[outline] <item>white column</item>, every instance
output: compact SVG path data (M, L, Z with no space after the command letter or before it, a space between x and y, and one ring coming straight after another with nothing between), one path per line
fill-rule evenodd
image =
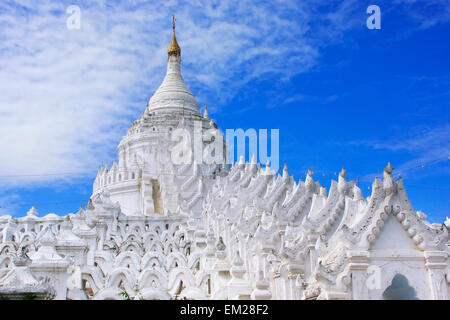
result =
M369 299L369 295L368 288L366 284L367 278L367 270L369 266L369 252L365 251L348 251L347 254L349 261L349 268L351 273L352 297L355 300L365 300Z
M426 268L428 272L430 281L431 291L431 298L435 300L448 300L448 294L447 281L445 276L446 272L447 264L447 253L442 251L425 251L424 254L426 262Z

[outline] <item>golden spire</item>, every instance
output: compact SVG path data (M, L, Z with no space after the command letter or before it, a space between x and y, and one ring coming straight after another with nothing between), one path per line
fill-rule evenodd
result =
M176 39L175 32L175 23L176 19L174 15L172 15L173 17L173 33L172 37L171 42L168 48L168 56L175 55L179 57L181 54L181 49L178 44Z

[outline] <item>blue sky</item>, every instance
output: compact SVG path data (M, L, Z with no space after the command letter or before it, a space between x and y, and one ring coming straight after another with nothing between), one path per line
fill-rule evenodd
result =
M450 1L416 0L368 1L354 0L332 1L148 1L41 1L7 0L0 3L0 146L0 214L24 215L33 204L42 215L52 212L63 214L75 211L89 199L93 180L102 161L112 162L117 144L133 120L139 117L164 76L166 60L166 49L171 35L171 13L177 14L177 37L182 48L183 72L186 81L201 105L208 104L208 110L221 128L280 128L280 164L287 162L290 174L303 179L308 168L313 168L315 178L328 188L342 166L346 167L349 180L358 178L365 197L370 194L369 188L375 176L381 177L386 161L391 161L397 175L401 174L413 206L427 214L431 222L443 222L450 212L450 58ZM368 30L366 8L373 3L381 8L381 30ZM81 30L67 30L68 5L78 5L81 10Z

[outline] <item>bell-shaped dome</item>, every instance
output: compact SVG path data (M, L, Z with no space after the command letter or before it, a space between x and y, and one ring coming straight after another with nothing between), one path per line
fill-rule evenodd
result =
M168 62L166 75L162 83L150 100L148 106L150 112L158 111L193 112L200 115L199 105L194 96L185 83L181 73L181 68L180 64L181 60L181 50L177 42L175 35L175 24L173 30L173 34L171 42L168 48Z

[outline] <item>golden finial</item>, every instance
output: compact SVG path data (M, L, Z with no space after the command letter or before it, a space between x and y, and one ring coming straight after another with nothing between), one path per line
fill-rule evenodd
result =
M179 57L181 54L181 49L178 44L175 35L175 24L176 20L175 15L172 15L173 21L173 33L171 42L168 48L168 56L175 55Z

